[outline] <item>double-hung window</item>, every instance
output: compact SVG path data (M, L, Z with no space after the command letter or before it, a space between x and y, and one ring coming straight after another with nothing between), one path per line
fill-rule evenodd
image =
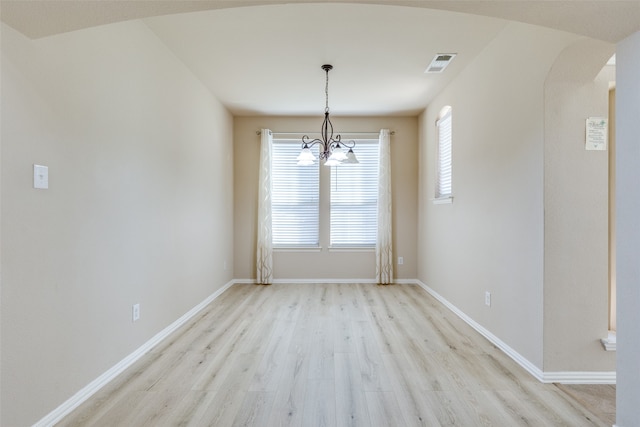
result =
M451 107L445 107L441 113L440 118L436 121L437 137L438 141L437 150L437 171L435 197L437 199L451 199L452 195L452 120Z
M272 239L274 247L319 247L319 168L317 164L309 166L298 166L295 160L300 151L300 140L274 139L272 145ZM313 147L314 155L318 157L318 149Z
M375 247L377 235L378 163L379 153L379 144L377 139L357 139L354 149L359 163L327 167L316 161L315 165L299 166L296 160L301 148L300 139L282 139L274 138L272 144L272 240L274 248L316 248L327 243L334 248L363 248ZM318 145L311 148L315 156L319 158ZM321 224L320 217L330 219Z
M356 141L355 150L360 163L342 165L330 168L330 247L374 247L376 243L377 231L378 168L378 151L379 145L377 140L365 140L361 139Z

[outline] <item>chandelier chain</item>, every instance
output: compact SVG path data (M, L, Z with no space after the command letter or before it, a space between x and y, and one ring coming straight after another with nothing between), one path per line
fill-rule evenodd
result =
M326 99L325 108L325 112L329 112L329 106L328 99L329 95L328 91L329 81L329 69L325 69L326 75L325 94L325 101Z

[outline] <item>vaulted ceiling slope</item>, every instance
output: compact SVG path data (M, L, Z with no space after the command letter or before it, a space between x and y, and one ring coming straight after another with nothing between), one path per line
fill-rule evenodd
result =
M518 0L386 0L128 0L1 0L2 10L1 18L4 22L31 38L37 38L85 28L127 20L187 12L264 5L302 3L347 3L391 5L446 10L487 16L533 24L570 32L609 42L617 42L640 29L640 0L598 0L592 1L570 0L544 0L540 1Z
M324 73L319 66L330 62L335 68L330 72L329 101L332 113L340 115L416 115L488 45L511 20L549 27L610 42L615 42L640 29L640 0L622 1L541 1L509 0L503 1L347 0L139 0L135 1L111 0L1 0L1 20L36 42L77 30L125 21L140 19L206 86L234 115L300 115L321 114L324 106ZM423 74L429 63L437 53L458 53L444 74ZM509 52L505 52L504 66L508 66Z

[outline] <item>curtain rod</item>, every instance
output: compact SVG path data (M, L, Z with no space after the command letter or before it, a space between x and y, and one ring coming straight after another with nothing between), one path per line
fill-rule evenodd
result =
M307 134L307 135L311 134L318 133L317 131L311 132L273 132L272 130L272 134L277 135L302 135ZM378 136L380 132L341 132L347 135L359 135L366 136L364 135ZM261 130L257 130L255 135L261 135ZM390 135L395 135L395 131L390 131ZM336 133L337 135L342 133Z

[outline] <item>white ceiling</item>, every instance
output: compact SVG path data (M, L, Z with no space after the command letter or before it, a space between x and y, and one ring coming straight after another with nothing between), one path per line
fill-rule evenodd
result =
M324 72L319 66L330 62L335 68L330 72L329 101L332 113L356 115L416 114L490 42L509 21L500 18L538 24L614 42L640 29L640 1L547 1L508 0L504 1L349 0L146 0L142 1L84 0L59 1L55 0L1 0L2 20L31 38L39 38L98 25L140 18L202 81L232 113L241 115L256 114L321 115L324 108ZM443 74L424 74L424 70L436 53L458 53L457 57Z
M505 26L505 21L449 12L388 6L333 4L297 4L230 9L151 18L144 21L158 36L212 91L234 114L289 114L298 115L321 114L325 104L325 73L321 68L321 64L330 63L335 67L329 74L329 100L332 114L416 114ZM434 55L440 52L451 52L459 54L443 74L424 74Z

